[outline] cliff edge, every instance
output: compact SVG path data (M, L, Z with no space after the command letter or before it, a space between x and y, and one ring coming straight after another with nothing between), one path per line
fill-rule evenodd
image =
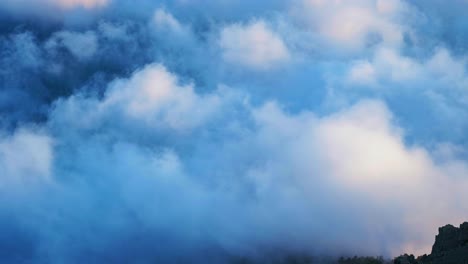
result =
M435 242L432 248L431 254L421 256L415 259L413 255L408 255L406 254L396 258L394 261L395 264L468 264L468 221L459 226L458 228L452 225L447 225L439 228L438 233L435 238Z

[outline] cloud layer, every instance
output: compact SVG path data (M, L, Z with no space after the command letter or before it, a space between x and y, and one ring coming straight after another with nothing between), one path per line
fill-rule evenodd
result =
M458 13L461 3L439 7L437 3L365 0L361 1L261 1L247 5L232 1L140 1L115 0L111 1L7 1L0 6L0 68L0 263L224 263L243 257L266 259L294 254L326 256L355 255L394 255L406 252L425 253L431 248L435 228L448 223L457 224L467 219L468 157L467 152L468 102L465 40L462 36L464 18Z

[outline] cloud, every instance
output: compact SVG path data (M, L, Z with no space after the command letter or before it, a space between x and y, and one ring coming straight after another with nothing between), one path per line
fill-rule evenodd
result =
M376 71L372 64L370 62L366 61L357 61L349 71L348 73L347 80L352 83L355 84L360 85L375 86L376 78Z
M109 0L51 0L51 2L63 8L73 8L77 7L92 8L101 7L106 5L111 1Z
M461 221L464 216L457 202L459 195L464 195L460 186L466 186L468 180L458 177L466 173L466 162L454 160L444 163L436 163L428 151L421 147L405 145L401 129L393 124L392 115L382 103L377 101L364 101L347 110L318 119L309 113L293 116L286 114L273 105L262 108L256 114L259 121L263 126L259 138L267 141L268 152L278 155L274 161L270 161L267 172L263 172L260 184L274 184L275 180L267 178L282 172L289 176L285 187L283 182L279 183L284 189L289 188L303 193L304 208L298 210L302 212L318 212L309 217L302 215L314 223L302 228L310 228L310 236L319 235L321 243L315 243L315 248L325 251L335 248L345 249L342 253L359 252L374 254L385 248L389 249L389 255L410 250L412 252L427 252L431 245L432 234L430 230L444 221ZM365 241L372 241L373 246L356 244L355 232ZM380 232L386 234L386 239L381 239ZM441 194L436 198L431 195L435 192ZM348 200L346 208L341 203ZM420 217L426 220L421 224ZM329 219L336 221L330 224ZM422 241L430 241L427 245ZM456 190L456 195L450 190ZM433 206L439 207L435 211Z
M182 25L171 14L162 9L157 9L154 14L154 18L153 18L155 25L158 29L162 29L166 28L174 32L179 33L184 30Z
M255 21L245 25L236 24L227 26L222 30L219 43L223 53L223 59L231 63L236 64L250 68L260 70L265 70L284 65L290 58L290 54L286 45L278 34L274 32L268 27L264 21Z
M87 23L93 19L95 14L104 10L111 4L112 0L18 0L12 1L8 0L0 2L0 12L2 15L2 20L7 21L11 20L20 21L27 21L32 19L41 24L56 23L60 23L65 22L69 24L82 24Z
M383 98L387 101L392 111L396 112L404 126L418 136L421 143L425 141L424 136L434 137L436 133L439 141L461 142L462 132L468 125L461 116L467 116L464 106L468 100L463 88L467 80L465 66L466 58L462 56L455 57L446 47L437 47L432 50L422 57L414 57L394 49L384 48L378 48L367 57L349 61L344 68L344 72L338 71L330 73L328 81L331 96L328 100L335 102L341 100L344 105L351 103L357 98L364 96L373 96ZM424 132L426 127L436 123L451 127L450 131L443 129L435 129L429 135ZM407 117L419 115L417 119Z
M228 93L217 94L219 102L241 101L223 106L237 108L237 114L226 119L203 114L204 123L191 123L212 101L195 93L192 87L179 85L176 77L159 65L149 65L125 80L111 82L103 99L74 97L58 103L50 117L49 128L58 143L54 178L64 192L57 193L64 206L70 203L77 205L74 210L69 210L57 224L64 227L59 235L47 229L41 237L46 245L52 239L66 245L68 236L90 236L92 233L75 234L76 226L70 227L73 218L85 219L99 205L101 217L116 216L120 221L104 228L90 240L97 245L77 244L78 252L97 246L94 258L98 260L116 255L109 252L128 236L139 236L143 225L146 229L145 236L158 245L167 237L168 242L149 252L147 241L139 244L137 252L143 260L157 258L166 260L174 258L170 250L181 250L181 261L187 258L208 258L199 250L206 249L222 262L228 255L249 256L279 248L281 252L310 252L316 254L395 254L407 250L424 252L431 246L432 230L443 222L461 220L466 207L457 203L457 199L466 199L464 189L468 182L462 177L468 170L466 162L452 158L437 163L429 151L419 146L407 146L403 141L404 131L393 122L393 115L383 103L378 101L363 101L347 109L321 117L309 111L294 114L288 113L274 102L255 107L242 102L242 97L233 97ZM46 250L43 254L53 254L54 258L72 262L74 253L60 247L52 251ZM159 141L167 128L175 130L191 128L190 133L172 133ZM137 256L124 251L117 257L124 261ZM91 227L101 226L103 219L90 222ZM127 209L135 213L133 217L126 216ZM78 230L84 230L88 224L79 224ZM228 219L236 218L235 227ZM121 206L113 207L116 198Z
M370 86L376 82L380 76L384 78L389 78L389 81L391 81L403 83L413 81L421 77L421 66L417 61L399 54L394 50L390 49L381 49L376 52L373 62L363 61L357 61L354 66L350 70L349 75L350 81Z
M28 185L48 180L52 173L53 155L52 139L43 133L20 129L12 135L4 136L0 139L0 167L3 173L3 177L0 181L0 188L5 192L10 192L13 185L15 189L22 188L28 189Z
M416 59L400 54L396 50L382 48L376 51L371 61L356 61L354 65L349 72L349 77L351 82L355 81L368 86L372 86L376 81L380 82L389 81L397 83L406 84L416 81L425 82L429 82L430 79L439 85L449 85L451 89L457 90L465 84L466 80L466 71L464 68L466 58L454 58L446 48L438 48L427 58L423 60Z
M98 42L97 37L94 32L90 31L82 33L77 32L73 32L63 31L55 34L46 44L48 51L55 52L61 46L65 47L75 57L80 60L84 60L89 59L97 52L98 46Z
M400 47L403 43L404 34L409 31L405 24L402 23L402 17L409 11L409 7L405 2L398 0L387 1L373 0L366 0L354 2L340 1L304 0L292 8L292 13L296 20L302 21L312 34L317 36L324 46L330 45L334 51L343 54L352 54L363 51L367 48L377 44L393 47Z
M465 221L468 166L466 129L467 125L466 58L458 28L464 24L457 5L402 1L258 1L250 5L237 1L115 1L67 2L22 1L1 3L0 44L0 146L0 198L0 239L0 262L17 263L156 263L227 263L234 258L250 257L265 262L291 254L332 255L394 255L407 251L426 254L433 242L433 232L440 225ZM446 19L456 17L453 23Z
M43 7L57 7L61 9L84 8L89 9L93 8L102 7L106 5L111 1L108 0L21 0L17 1L7 1L0 5L1 7L12 10L21 11L21 10L25 11L29 8L42 6Z
M176 77L167 71L163 65L152 64L138 71L129 79L115 80L107 90L102 101L97 101L93 98L84 99L80 96L73 96L59 105L59 109L55 113L65 119L81 120L86 128L86 124L95 125L107 118L122 119L122 121L131 120L143 123L151 127L167 128L182 131L200 126L219 112L225 99L216 93L201 96L195 93L192 84L180 85Z

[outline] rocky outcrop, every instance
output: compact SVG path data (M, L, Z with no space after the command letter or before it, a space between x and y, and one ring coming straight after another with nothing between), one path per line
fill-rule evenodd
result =
M439 233L436 237L434 245L433 245L431 254L433 255L437 255L446 252L450 251L458 247L458 241L459 229L451 225L447 225L439 228Z
M452 225L447 225L439 228L439 232L436 236L434 245L433 245L431 254L421 256L416 259L416 261L412 255L402 255L394 260L394 264L464 264L468 264L468 222L465 222L458 228Z
M400 256L396 258L395 257L394 264L418 264L418 262L413 255L412 255L405 254Z
M439 233L436 237L435 242L433 246L431 254L423 259L422 256L423 263L439 264L468 264L468 222L464 222L466 223L461 224L459 228L449 225L439 228Z

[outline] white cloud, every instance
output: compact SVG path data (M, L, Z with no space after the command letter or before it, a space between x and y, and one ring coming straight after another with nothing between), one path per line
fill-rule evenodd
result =
M193 84L180 85L177 77L167 71L165 67L158 64L152 64L136 72L128 79L119 79L110 84L104 97L101 101L92 98L72 97L58 105L56 114L81 126L92 126L100 123L107 118L111 118L117 123L132 120L153 128L169 128L182 131L198 127L217 114L227 97L220 96L226 95L222 89L210 94L202 95L195 94Z
M156 38L162 38L169 42L171 48L180 47L184 47L190 49L196 49L199 44L200 43L196 44L196 38L192 31L190 27L182 23L178 20L173 15L162 8L158 8L154 13L150 21L149 26L156 34Z
M404 14L409 11L405 2L396 0L306 0L288 15L281 12L279 1L259 1L251 5L229 0L213 4L206 1L166 3L168 9L153 9L156 1L117 1L103 17L113 22L92 22L76 27L65 22L33 32L5 38L5 55L12 57L4 61L6 86L14 86L0 101L13 102L2 109L38 107L38 115L21 114L15 121L47 119L43 124L54 138L54 152L49 136L36 131L20 129L8 136L0 137L0 190L16 185L20 190L31 181L54 179L54 187L16 201L11 206L14 216L27 222L24 228L38 233L31 244L40 243L39 254L71 264L80 252L95 252L96 256L111 261L124 255L120 262L137 255L139 260L159 258L159 253L172 260L175 247L181 256L219 250L234 256L277 249L315 253L343 254L392 255L404 252L427 253L438 225L462 222L467 213L468 162L457 158L466 154L465 146L441 142L434 153L423 146L406 142L405 131L394 122L392 112L381 101L362 101L356 105L330 114L323 97L343 93L343 101L357 101L369 95L387 100L393 90L398 95L388 100L405 113L395 118L399 122L407 116L416 123L437 106L425 106L417 100L431 92L432 99L442 101L453 119L444 118L449 131L468 118L449 107L463 101L467 96L466 60L441 47L422 59L414 54L428 54L425 46L417 42L403 43L403 36L408 30ZM19 1L7 1L16 7L49 16L57 14L80 20L112 1L47 1ZM139 237L141 231L147 239L136 247L137 252L122 250L122 255L114 254L129 238ZM222 81L248 88L253 104L229 88L213 88ZM64 75L43 73L41 68L63 62ZM47 102L38 105L34 100L21 101L25 86L31 86L31 98ZM169 65L150 64L127 76L128 72L149 60L161 61ZM122 72L125 76L95 90L105 80ZM294 60L284 74L267 74L268 70L279 69ZM260 74L230 74L236 69L258 70ZM199 83L200 87L176 77L176 72ZM258 17L267 14L263 19L237 23L239 18ZM356 84L380 89L342 89ZM229 70L213 58L219 51ZM352 54L351 59L334 57L334 53ZM153 251L155 244L167 245L167 250ZM437 133L419 124L434 140ZM417 143L421 134L412 131L410 137ZM43 35L52 35L42 51ZM9 69L17 61L20 66L17 74ZM64 53L73 55L78 61L62 57ZM72 69L78 75L66 81ZM49 100L57 99L48 113ZM283 102L291 112L280 109ZM266 102L272 97L281 102ZM311 107L324 116L310 112ZM48 31L61 26L60 32ZM0 0L0 8L9 5ZM92 60L92 72L86 60ZM465 139L466 129L459 129ZM70 239L76 244L70 250ZM23 73L31 76L22 80Z
M340 0L334 1L312 0L304 0L300 3L292 8L292 14L294 18L304 22L311 31L318 36L323 42L323 48L327 49L331 48L340 53L351 53L360 52L370 45L376 42L386 46L399 47L402 43L404 34L406 27L401 23L400 19L408 10L408 6L403 2L399 0L392 0L388 1L378 0L368 0L350 1Z
M382 249L388 250L386 254L398 254L406 252L424 253L430 251L434 231L437 227L446 223L458 223L462 221L468 206L462 205L457 201L468 199L464 188L468 187L468 179L462 176L468 173L468 163L454 159L437 163L426 149L416 146L407 146L404 142L401 129L393 124L392 115L380 101L364 101L344 111L320 118L306 112L299 115L290 115L285 113L275 105L268 105L256 111L256 119L261 128L259 139L270 160L264 169L256 172L254 179L262 188L262 192L274 191L280 198L288 188L297 193L307 203L300 209L304 212L317 210L314 206L327 208L326 211L311 216L310 234L317 232L322 241L314 246L316 250L323 251L341 249L348 253L382 254ZM328 231L324 234L320 233L320 225L333 220L335 231L340 234L337 238ZM364 241L370 242L363 245L355 244L357 235Z
M178 20L174 18L171 14L167 12L163 9L157 9L154 14L153 17L153 21L157 29L169 29L174 32L181 32L185 29L183 27Z
M393 49L382 48L377 50L372 60L359 60L352 63L346 78L351 84L358 84L371 87L376 86L382 81L404 82L416 80L421 76L422 72L421 65L412 59L401 55Z
M192 84L180 86L176 77L170 73L162 65L150 65L133 75L131 79L127 80L123 80L115 82L107 93L106 97L101 106L105 108L122 107L125 113L130 117L144 120L149 123L154 122L155 124L161 122L175 129L185 129L197 126L216 113L221 102L219 97L215 94L211 94L204 96L197 95Z
M93 8L102 7L108 4L112 0L44 0L59 6L63 8L70 8L81 7L89 9Z
M213 232L211 237L194 235L193 239L213 239L227 249L238 254L257 247L268 248L280 245L286 250L305 250L314 253L394 255L409 250L416 253L427 252L433 241L433 232L439 225L461 222L468 207L458 202L466 199L468 163L448 156L442 161L436 161L431 152L419 146L408 146L404 140L404 131L394 124L392 114L381 101L364 101L348 109L322 117L306 111L296 114L288 114L273 102L257 107L241 104L234 104L243 115L231 118L234 129L214 123L228 134L216 134L215 138L193 137L187 146L177 131L190 131L216 120L217 114L232 97L224 91L202 95L195 93L193 85L183 85L161 65L152 64L133 74L130 78L112 82L102 99L77 96L58 102L50 118L49 128L61 139L63 150L60 160L61 167L72 166L81 177L97 178L124 186L125 200L149 226L165 230L185 241L188 236L171 229L173 221L189 214L194 216L190 230L203 230L208 225ZM171 129L169 135L177 144L170 144L167 150L161 141L142 140L148 133L151 139L162 127ZM239 228L230 228L225 223L234 214ZM152 214L156 207L164 212L163 217ZM182 149L189 147L191 151L188 157ZM148 199L155 203L141 203ZM75 158L70 165L70 155Z
M22 18L26 17L31 18L39 18L45 21L66 21L72 24L79 24L90 19L92 15L102 10L110 4L113 0L5 0L7 1L2 0L0 3L0 11L5 11L18 18ZM79 16L70 15L76 13L80 13Z
M354 84L360 84L364 85L375 86L374 85L376 81L376 71L374 67L370 62L366 61L358 61L354 63L354 64L350 69L347 78L348 81Z
M236 64L259 70L266 70L286 64L291 56L288 49L280 35L272 31L265 22L260 20L246 25L236 24L230 25L222 29L219 44L222 50L224 60L230 63Z
M0 169L1 173L0 182L0 190L4 188L9 188L13 184L18 187L24 185L23 187L26 188L28 184L48 180L51 174L52 161L53 157L52 142L51 138L44 134L22 129L16 131L12 136L0 137Z
M352 84L359 84L371 87L376 86L383 86L384 83L389 82L396 84L411 84L416 82L430 84L430 86L422 87L430 90L437 89L441 87L446 91L453 90L462 90L468 83L467 73L465 69L466 59L462 57L460 58L454 58L446 48L438 48L429 58L418 60L401 54L397 50L386 48L378 48L375 52L370 60L358 60L352 63L345 79Z
M112 0L17 0L13 1L2 1L2 4L0 4L0 7L4 7L14 9L26 9L34 7L57 7L61 9L70 9L79 7L89 9L93 8L102 7L110 3Z

